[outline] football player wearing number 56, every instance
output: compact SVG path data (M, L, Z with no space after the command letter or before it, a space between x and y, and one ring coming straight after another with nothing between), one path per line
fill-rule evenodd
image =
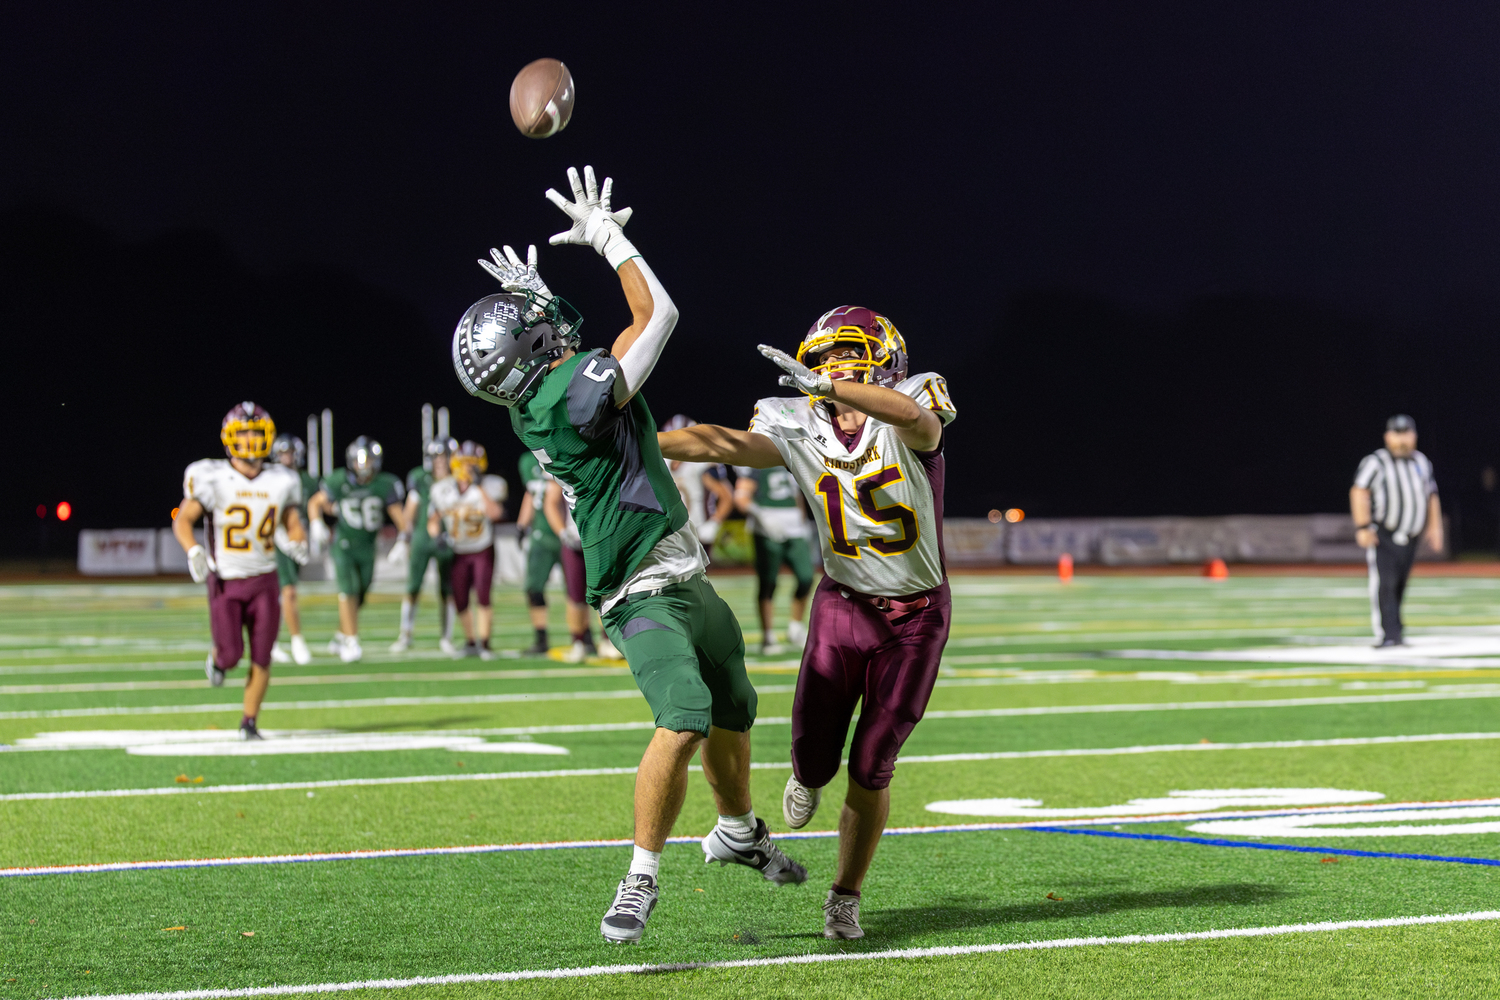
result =
M868 309L845 305L822 316L801 342L796 358L763 344L759 350L786 372L779 383L805 393L804 397L760 399L748 432L703 424L659 436L666 459L727 462L753 468L787 467L810 503L819 531L825 575L816 592L792 712L792 771L783 798L784 818L792 829L804 828L817 809L823 789L837 773L854 706L864 699L849 751L848 787L840 822L838 871L823 908L827 938L862 938L858 917L861 889L889 812L889 786L899 750L926 709L949 630L950 602L941 537L945 428L956 416L943 379L933 372L908 377L905 343L889 319Z
M278 463L266 463L275 435L274 423L267 412L250 401L234 406L221 423L221 439L228 459L205 459L189 465L184 476L183 496L173 527L173 534L186 552L193 581L207 584L213 649L204 665L210 684L221 687L226 671L235 667L244 653L244 631L249 630L251 671L246 683L240 732L243 739L259 739L257 716L269 683L269 667L280 622L279 593L276 554L279 549L300 565L308 562L309 551L298 508L303 496L296 472ZM194 539L193 524L205 516L204 546Z
M451 475L434 484L430 496L426 533L435 540L444 533L454 554L451 572L453 599L466 639L465 647L457 656L493 659L490 643L492 617L491 588L495 570L493 523L503 517L502 496L492 495L480 479L487 468L487 457L484 447L472 441L464 441L450 457ZM478 607L477 616L470 608L471 588Z
M346 467L329 471L308 505L309 518L316 529L326 512L337 516L331 549L337 585L340 629L329 645L329 651L338 655L343 662L355 662L363 657L358 635L358 615L373 580L377 536L387 517L400 533L407 530L403 509L404 489L398 477L381 470L383 451L379 443L361 435L346 448Z

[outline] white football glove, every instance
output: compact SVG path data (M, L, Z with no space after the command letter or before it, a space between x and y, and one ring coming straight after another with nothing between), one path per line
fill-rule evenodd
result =
M545 283L540 277L537 270L537 253L534 245L528 247L527 261L523 263L512 248L506 244L503 248L503 257L500 250L492 248L490 252L493 262L482 260L477 262L499 282L506 291L516 293L531 293L543 306L554 297Z
M388 552L387 561L394 565L405 565L409 559L409 546L406 532L399 534L396 541Z
M598 188L593 167L586 166L582 183L576 168L568 168L568 176L575 200L571 202L554 189L547 189L546 196L574 222L569 230L554 235L548 240L551 245L572 244L590 245L617 270L627 259L640 255L623 235L622 228L631 217L632 209L611 210L612 178L606 178L602 190Z
M783 369L787 374L777 379L780 385L795 388L810 395L825 396L832 392L833 382L826 374L816 373L787 353L768 345L760 344L758 348L761 354Z
M209 560L208 553L202 545L194 545L188 550L187 554L190 576L195 583L204 583L209 573Z
M293 542L284 526L277 526L273 536L274 543L279 550L294 561L299 566L306 566L312 557L307 540Z
M697 533L700 543L706 546L713 544L720 532L722 526L720 521L709 519L698 526Z
M314 558L327 550L330 537L330 532L326 524L321 517L312 517L308 526L308 534L310 546L310 553Z

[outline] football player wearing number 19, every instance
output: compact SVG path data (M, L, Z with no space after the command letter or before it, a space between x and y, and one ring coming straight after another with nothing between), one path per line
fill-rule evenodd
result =
M621 283L633 320L607 350L580 351L580 314L549 291L536 272L534 247L524 265L510 248L482 265L500 280L507 293L487 296L470 307L455 330L451 360L467 392L509 408L512 426L522 442L563 487L582 541L590 603L600 610L605 626L653 711L656 729L636 774L634 856L600 925L602 937L613 943L639 941L658 899L657 878L661 850L686 796L689 761L697 751L718 807L719 821L702 843L707 862L746 864L776 884L804 882L806 870L781 852L754 813L749 790L749 731L755 717L756 695L744 667L744 641L734 615L704 577L707 559L656 443L656 425L640 392L676 323L677 313L661 284L621 231L630 211L610 209L611 179L600 188L590 167L582 178L570 168L573 202L551 189L546 194L573 222L550 243L590 245L608 261Z
M889 786L899 750L926 709L949 630L950 602L941 539L945 428L956 416L943 379L934 372L908 377L905 343L889 319L866 308L846 306L828 312L810 329L795 358L763 344L759 350L787 373L779 381L805 396L759 400L748 432L703 424L660 436L661 451L670 459L729 462L753 468L787 467L810 502L818 526L825 574L815 594L792 714L792 775L782 801L787 825L798 830L811 821L825 787L837 772L854 707L864 699L849 751L847 795L839 822L840 845L836 877L824 905L826 938L863 937L858 918L861 889L889 814Z
M186 553L193 581L207 584L213 649L204 665L210 684L221 687L226 671L235 667L244 653L244 631L249 630L251 671L245 687L240 733L243 739L260 739L256 719L268 686L271 654L280 623L276 553L280 550L302 565L310 556L298 508L303 496L296 472L278 463L265 463L276 432L268 413L250 401L234 406L221 423L221 441L228 459L207 459L192 463L185 471L182 501L172 530ZM206 514L203 546L194 539L193 525Z

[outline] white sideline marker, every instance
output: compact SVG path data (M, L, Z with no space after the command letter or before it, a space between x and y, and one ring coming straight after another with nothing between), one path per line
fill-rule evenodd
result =
M1295 934L1500 920L1500 911L1489 911L1362 920L1334 921L1176 933L1124 935L1113 937L1079 937L995 944L896 949L858 953L837 952L749 959L663 964L627 964L491 973L483 973L284 986L103 995L90 995L89 1000L190 1000L338 992L365 989L389 989L428 985L576 978L632 974L655 974L685 971L897 959L912 959L1112 945L1130 945L1278 936Z
M341 779L253 784L168 786L127 789L102 789L0 794L0 802L164 796L171 795L278 791L407 784L634 775L636 767L565 769ZM1133 755L1151 753L1352 746L1500 739L1500 733L1462 733L1306 740L1151 745L1110 748L1092 748L903 756L901 763L932 763L1061 757ZM751 762L751 770L788 770L791 762ZM789 723L789 718L765 721ZM690 771L702 770L700 765L691 765ZM548 731L557 731L550 727L536 727Z

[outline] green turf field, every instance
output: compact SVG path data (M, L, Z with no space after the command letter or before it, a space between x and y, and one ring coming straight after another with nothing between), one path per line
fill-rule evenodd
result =
M1484 996L1500 985L1500 580L1416 578L1406 599L1412 646L1378 654L1370 649L1363 579L1082 577L1065 586L1045 577L955 577L954 631L928 715L907 745L892 788L892 827L864 889L862 942L824 942L819 907L835 862L836 791L803 836L782 844L813 873L808 885L773 890L747 870L706 868L695 841L713 825L712 800L698 775L662 866L662 898L640 947L606 947L596 929L627 860L633 768L651 734L650 715L622 665L519 658L453 661L436 653L432 604L421 609L417 650L393 657L398 597L376 593L363 618L364 663L344 665L321 650L334 625L334 598L314 584L302 599L313 664L277 667L261 722L265 745L234 742L242 671L217 691L203 681L207 615L201 589L185 584L0 587L0 915L0 999L356 984L388 996L789 996L944 995L1233 997ZM795 657L751 660L761 702L753 746L755 806L776 832L788 766ZM520 594L498 590L496 646L519 648L531 639ZM714 582L751 626L754 579L729 576ZM132 866L224 858L216 865Z

